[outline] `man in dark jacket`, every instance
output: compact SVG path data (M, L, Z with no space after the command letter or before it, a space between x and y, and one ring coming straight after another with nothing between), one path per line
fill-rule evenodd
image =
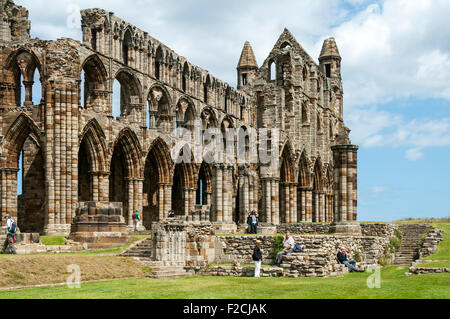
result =
M338 252L337 257L340 263L344 264L348 269L349 267L350 272L354 271L357 272L363 272L363 270L360 270L356 268L356 261L354 260L348 261L347 259L347 255L345 247L342 247L340 251Z
M253 252L252 258L254 262L255 266L255 270L254 277L260 277L260 271L262 260L262 252L261 248L262 244L261 241L257 240Z

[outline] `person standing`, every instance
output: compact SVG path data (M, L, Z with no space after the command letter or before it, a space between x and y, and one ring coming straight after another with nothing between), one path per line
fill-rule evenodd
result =
M133 214L134 227L134 231L138 231L140 219L140 215L138 211L134 211L136 212Z
M258 216L255 211L252 211L251 216L251 233L256 234L257 234L258 218Z
M252 227L251 229L252 221L251 214L247 212L249 211L245 211L245 214L247 214L247 231L245 232L250 233L252 233Z
M5 230L6 232L6 239L3 246L2 253L4 254L9 252L13 254L16 254L16 250L14 245L15 233L16 233L17 225L15 221L8 215L10 214L6 214L5 219L7 219Z
M262 242L259 240L257 240L254 248L252 258L254 262L255 266L254 277L260 277L260 272L262 260L262 253L263 253L261 249L262 245Z

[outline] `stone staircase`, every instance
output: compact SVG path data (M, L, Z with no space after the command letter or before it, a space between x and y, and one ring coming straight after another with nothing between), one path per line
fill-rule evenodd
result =
M431 225L421 224L410 224L399 226L399 230L402 234L402 240L400 249L395 255L394 265L411 265L415 260L419 258L419 248L420 242L422 238L432 227Z
M193 274L185 270L185 261L178 262L170 261L171 262L165 261L154 261L149 258L135 258L138 262L144 266L151 268L152 272L151 278L158 278L156 279L165 278L176 278L183 277L192 276Z
M149 258L151 257L152 245L152 239L150 238L146 238L141 240L140 240L132 245L121 253L120 252L120 256L127 257L136 257Z

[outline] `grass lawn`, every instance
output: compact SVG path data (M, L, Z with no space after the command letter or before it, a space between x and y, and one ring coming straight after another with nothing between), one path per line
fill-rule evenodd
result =
M381 288L368 288L366 282L371 273L350 273L336 278L252 278L230 277L193 277L173 279L129 279L81 284L81 289L70 289L66 286L37 288L0 292L0 298L15 299L30 298L45 299L49 298L60 299L100 299L104 298L123 299L135 299L139 298L152 299L232 299L265 298L269 299L334 298L362 298L366 299L379 298L383 299L412 298L450 298L450 278L448 274L438 274L405 276L406 267L389 266L382 269L381 274Z
M404 276L409 267L388 266L381 269L381 288L367 288L367 279L375 273L349 273L339 277L327 278L254 278L232 277L194 277L171 279L157 279L143 278L149 271L136 266L136 279L124 279L98 282L82 283L80 289L70 289L66 286L33 288L9 291L0 291L0 299L20 299L24 298L47 299L100 299L104 298L121 299L133 299L137 298L154 299L266 299L300 299L304 298L321 299L325 298L338 299L356 298L369 299L430 299L439 298L450 299L450 274L446 273ZM111 268L121 269L125 275L129 273L123 265L131 266L131 260L119 257L107 257L112 260L91 258L106 258L98 256L90 256L106 251L93 251L74 254L61 254L51 258L56 258L54 263L62 263L57 265L59 280L49 282L64 282L66 263L85 262L89 270L89 276L83 277L82 280L105 278L116 273ZM424 259L434 261L418 267L448 267L450 260L450 221L432 220L433 226L444 229L444 238L435 254ZM32 266L32 256L4 256L12 259L3 261L12 268L0 277L11 276L18 284L33 281L28 275L17 272L27 266L29 272L46 271ZM58 260L59 256L67 258L82 258L82 260ZM13 269L16 264L23 265L17 269ZM0 254L0 264L4 257ZM422 222L415 220L416 224ZM112 252L118 249L111 249Z

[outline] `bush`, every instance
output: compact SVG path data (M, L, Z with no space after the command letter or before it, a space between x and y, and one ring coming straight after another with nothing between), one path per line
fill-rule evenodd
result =
M378 264L382 266L386 266L390 264L391 259L391 255L389 253L385 255L378 260Z
M392 237L390 241L390 247L391 245L393 249L392 253L393 251L394 253L400 249L401 245L401 239L400 239L397 237Z
M274 237L274 255L275 255L283 249L283 240L285 236L286 235L280 234Z
M394 229L394 236L399 239L401 240L402 239L402 235L400 231L398 229Z
M353 253L353 257L356 262L360 262L362 261L362 257L359 251L357 250L356 249Z

